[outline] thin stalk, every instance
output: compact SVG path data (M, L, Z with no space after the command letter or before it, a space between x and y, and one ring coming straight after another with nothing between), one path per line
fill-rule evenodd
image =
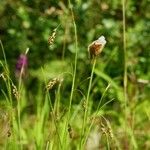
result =
M68 112L70 112L68 114L70 115L71 106L72 102L74 89L75 83L76 74L77 62L77 58L78 54L77 49L78 45L77 47L77 29L74 17L74 14L72 9L70 0L68 0L71 11L71 12L73 23L75 35L75 58L74 62L75 60L74 66L74 70L73 77L72 86L70 98L69 104L69 108Z
M54 114L55 112L58 117L60 114L59 110L60 106L60 94L61 84L59 84L56 94L56 97L54 107Z
M62 143L59 131L59 125L55 117L55 112L53 111L55 111L53 107L50 95L49 91L46 91L45 100L45 102L48 100L52 113L51 112L52 116L52 117L56 131L56 132L58 139L59 143L58 147L62 149ZM60 88L61 86L60 83L57 91L57 95L58 97L55 99L58 100L56 99L61 97L60 96L59 93L60 95ZM53 149L53 141L55 140L51 141L49 145L51 146L49 146L50 148L48 149ZM45 81L45 86L46 84L46 79L44 77L44 73L45 75L43 68L42 69L43 77ZM44 109L45 110L46 110L45 106Z
M66 22L64 37L64 39L62 51L62 61L64 61L65 54L66 44L66 40L67 38L68 26ZM67 22L67 19L66 20Z
M52 111L52 116L56 130L56 133L58 137L58 140L60 144L61 149L62 149L62 145L60 135L58 130L58 126L57 121L55 117L54 111L51 100L50 95L48 92L46 93L50 106L50 107Z
M49 150L50 148L49 144L50 146L50 142L48 141L46 145L46 150Z
M123 46L124 60L124 80L123 78L124 86L124 106L125 108L124 107L125 111L125 135L127 130L126 128L127 126L127 58L126 54L127 56L126 45L126 23L125 8L125 0L122 0L122 8L123 14L122 12L123 17L122 15L123 19Z
M6 68L7 73L9 70L8 71L8 66L6 57L3 45L1 40L0 39L0 43L2 50L3 55Z
M100 99L98 106L95 113L94 112L94 116L97 116L98 114L98 112L106 103L100 107L102 101L106 93L110 86L110 83L106 88ZM89 128L85 136L85 138L83 144L84 145L87 139L91 129L94 123L94 119L93 119ZM107 104L112 101L113 100L111 100L107 102Z
M21 134L21 120L20 116L21 110L21 96L20 98L22 91L22 77L24 70L24 64L25 66L24 62L23 65L22 65L19 77L18 90L20 94L20 95L17 101L17 108L18 122L19 137L19 141L21 141L21 137L22 139ZM27 48L25 54L26 56L29 50L29 48ZM22 145L20 142L20 145L20 146L22 150Z
M9 71L6 57L3 45L1 40L0 39L0 44L1 46L4 59L4 63L5 62L3 66L4 70L5 70L8 77L9 78L7 82L6 81L6 85L8 92L10 104L12 107L12 101L11 88L10 80L9 75Z
M88 110L89 98L91 89L93 76L96 63L96 58L94 58L94 60L91 73L90 78L88 90L86 99L85 106L84 117L82 127L81 137L80 144L80 149L82 149L83 145L82 146L83 142L83 137L86 131L85 131L87 120Z
M77 63L78 53L77 46L78 48L77 41L77 27L75 22L74 15L70 0L68 0L69 6L70 9L73 22L74 29L75 35L75 53L74 68L73 77L72 81L72 85L70 97L68 110L66 124L65 123L64 137L63 135L64 143L63 141L64 145L64 149L66 149L66 145L67 139L66 141L67 135L67 129L70 118L70 113L72 104L74 89L75 85L76 73Z
M106 135L107 143L107 150L110 150L110 147L109 138L107 134L104 135Z

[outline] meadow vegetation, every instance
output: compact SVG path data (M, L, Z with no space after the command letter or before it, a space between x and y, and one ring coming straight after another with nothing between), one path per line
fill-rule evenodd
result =
M145 149L150 149L150 45L150 20L150 9L149 0L143 0L139 1L133 0L128 1L124 0L120 1L114 0L70 0L66 1L60 0L52 0L48 1L38 0L1 0L0 3L0 149L9 150L68 150L79 150L118 149L122 150Z

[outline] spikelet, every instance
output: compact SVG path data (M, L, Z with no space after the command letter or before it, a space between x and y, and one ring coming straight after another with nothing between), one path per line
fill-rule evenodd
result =
M69 136L72 140L73 136L73 130L70 124L68 124L68 130Z
M56 32L57 28L56 27L53 31L51 36L49 36L48 40L48 44L51 46L53 44L56 37Z
M102 133L106 135L107 134L107 130L104 124L101 122L101 129Z
M86 100L83 100L82 105L84 112L87 108L85 107L87 107L86 104Z
M68 130L69 136L71 139L75 139L78 138L78 135L73 128L72 128L70 124L68 124Z
M107 127L108 135L111 136L109 137L113 139L114 136L113 135L112 129L109 121L107 120L106 119Z
M18 93L17 87L13 84L12 83L13 91L12 89L13 94L18 101L20 97L19 91Z
M60 86L63 81L63 78L56 77L58 78L55 78L49 81L45 88L46 88L46 91L48 91L52 89L55 85L60 84Z
M100 117L92 116L90 119L90 121L97 125L101 124L100 123Z
M101 125L100 123L101 127L102 128L100 128L103 134L108 135L112 140L114 136L113 135L112 129L110 123L107 119L103 117L105 121L105 125L101 120Z
M4 72L0 74L0 78L2 78L5 82L7 80L7 76Z
M53 31L51 35L49 36L48 40L48 44L51 46L53 44L56 37L56 32L58 28L60 25L60 23Z

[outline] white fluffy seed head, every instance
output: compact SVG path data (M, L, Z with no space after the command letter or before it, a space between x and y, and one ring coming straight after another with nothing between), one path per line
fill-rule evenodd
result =
M90 54L90 58L94 58L99 55L102 51L106 43L105 37L103 35L101 36L96 40L91 43L88 48L89 54Z
M106 43L105 37L103 35L99 37L97 41L96 39L96 43L98 44L102 44L104 46Z

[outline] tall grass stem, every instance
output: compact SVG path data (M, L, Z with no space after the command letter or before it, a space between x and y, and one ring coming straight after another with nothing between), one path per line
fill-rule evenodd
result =
M78 52L77 48L78 50L78 46L77 42L78 44L77 33L77 27L75 22L74 15L71 2L72 1L68 0L69 6L69 10L70 8L73 23L75 38L75 53L74 66L73 77L72 81L72 85L70 97L68 110L66 124L65 123L64 137L63 136L64 142L64 149L66 149L66 145L67 139L66 141L67 135L67 131L68 125L70 118L71 105L72 105L73 96L75 84L76 75L77 61L78 56Z
M81 136L80 145L80 149L82 149L84 145L83 144L84 139L83 138L86 131L86 125L88 117L88 112L89 100L90 94L92 83L94 71L96 63L96 58L94 58L94 63L93 61L92 69L91 73L90 78L88 89L86 100L85 105L84 117L82 127Z
M125 0L122 0L122 11L123 11L122 13L123 17L122 15L123 19L123 47L124 61L124 76L123 74L124 78L123 76L124 88L124 104L125 118L125 133L126 135L127 127L126 129L127 125L127 57L126 42L126 18L125 14L126 16L125 4Z

